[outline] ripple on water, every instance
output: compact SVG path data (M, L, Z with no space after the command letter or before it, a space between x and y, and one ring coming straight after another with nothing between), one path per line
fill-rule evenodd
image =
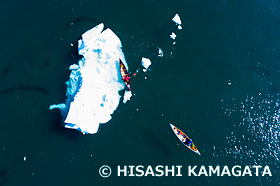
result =
M269 165L278 165L280 156L280 147L279 142L280 132L280 112L279 101L280 97L279 94L275 95L264 95L260 94L257 96L248 96L243 100L238 99L236 98L229 101L221 100L223 107L223 111L226 116L230 117L232 122L233 120L237 123L228 129L231 131L226 138L226 145L224 149L219 150L215 150L213 156L216 157L221 156L221 154L225 154L225 156L231 157L242 163L248 164Z

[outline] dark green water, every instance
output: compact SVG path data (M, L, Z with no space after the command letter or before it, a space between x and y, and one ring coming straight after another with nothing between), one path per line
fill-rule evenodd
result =
M1 123L0 138L0 186L25 185L186 185L279 185L279 138L280 60L280 19L279 15L280 3L276 1L227 1L150 1L74 1L70 0L41 2L35 1L1 0L0 5L0 20L1 24L0 37L0 77L1 81L0 98ZM126 105L120 104L111 121L101 126L97 134L84 136L76 131L64 129L60 125L60 111L48 111L49 104L65 102L65 83L69 75L68 66L78 61L77 41L85 31L102 22L114 31L122 41L124 54L131 71L138 69L142 56L150 58L153 63L149 72L135 77L132 82L132 90L135 95ZM116 173L117 165L182 165L185 172L188 165L209 166L255 165L270 166L273 177L255 177L216 177L188 177L184 171L184 177L118 177ZM198 156L187 149L178 141L170 129L168 122L171 122L191 136L203 156ZM108 178L101 178L97 170L104 164L112 167L112 176ZM179 31L171 20L176 13L180 15L183 25L183 30ZM173 31L178 35L174 47L169 35ZM164 58L157 57L157 47L163 48Z

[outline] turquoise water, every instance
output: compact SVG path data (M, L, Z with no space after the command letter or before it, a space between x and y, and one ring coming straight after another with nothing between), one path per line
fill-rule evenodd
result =
M0 185L144 185L237 185L279 185L279 131L280 65L279 61L280 39L279 15L280 3L276 1L163 1L74 1L70 0L41 2L35 1L16 1L1 0L0 5L0 49L1 60L0 77L1 81L0 98L1 111L0 150ZM114 31L122 41L124 54L132 72L139 68L142 56L150 58L153 63L149 72L140 74L132 80L132 90L135 95L126 105L120 104L111 121L101 126L97 134L84 136L76 131L64 129L60 124L61 117L59 111L48 111L49 104L65 102L65 83L70 73L68 67L79 59L77 52L77 41L85 31L102 22ZM273 176L257 177L216 177L188 177L183 171L184 177L118 177L116 173L117 165L182 165L185 172L188 165L209 166L256 165L269 165ZM180 128L192 138L202 155L198 156L187 149L178 141L170 129L169 122ZM112 176L103 179L97 171L104 163L112 168ZM183 30L179 31L171 20L176 13L180 15L183 25ZM164 50L164 58L157 57L158 46ZM172 31L177 34L176 45L169 37Z

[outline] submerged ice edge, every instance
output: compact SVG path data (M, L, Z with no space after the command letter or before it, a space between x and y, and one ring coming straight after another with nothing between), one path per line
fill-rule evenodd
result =
M121 59L127 68L127 64L124 55L121 49L122 45L120 40L111 29L107 29L103 31L104 26L103 23L89 30L82 35L82 39L78 43L79 54L84 56L78 63L78 65L74 64L69 67L71 73L68 81L66 82L67 86L67 90L66 94L67 98L65 107L53 106L50 108L60 108L64 123L66 128L76 129L85 134L93 134L97 132L100 124L107 123L111 118L111 116L118 106L120 101L119 91L123 90L125 86L120 74L119 59ZM125 98L126 101L130 99L127 94Z

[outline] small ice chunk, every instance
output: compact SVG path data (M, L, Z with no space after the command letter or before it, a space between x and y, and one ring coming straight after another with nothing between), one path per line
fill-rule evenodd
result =
M126 103L129 99L130 101L131 95L132 97L132 92L127 90L126 89L124 96L123 103Z
M143 72L147 72L147 69L143 69Z
M70 66L69 69L70 70L75 70L79 69L79 66L76 64L74 64Z
M163 50L160 48L158 48L158 55L159 57L163 57Z
M170 36L171 39L175 40L176 36L176 35L173 31Z
M66 105L63 103L59 104L55 105L57 104L50 105L49 110L52 110L57 108L63 110L61 109L65 109Z
M178 14L177 14L173 17L172 21L176 23L177 24L181 25L182 23L180 18Z
M147 69L151 64L151 63L150 59L143 57L142 58L141 63L143 67Z
M173 45L177 44L175 43L177 42L173 42Z
M70 45L73 46L72 42Z
M172 21L176 23L177 26L178 24L178 29L181 30L182 30L182 23L180 18L178 14L177 14L173 17Z
M26 157L25 155L23 159L25 162L27 158Z

